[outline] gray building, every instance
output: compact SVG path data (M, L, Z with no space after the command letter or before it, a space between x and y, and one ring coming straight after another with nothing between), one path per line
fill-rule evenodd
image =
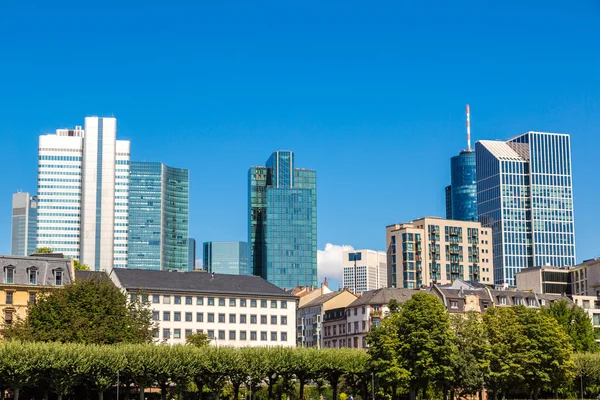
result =
M196 267L196 243L195 239L191 238L188 238L188 267L189 271L193 271Z
M13 194L12 203L12 225L11 248L11 255L20 256L26 256L36 251L37 198L32 196L27 192L19 192Z
M248 275L248 246L247 242L203 242L203 269L211 273L227 274L234 275Z

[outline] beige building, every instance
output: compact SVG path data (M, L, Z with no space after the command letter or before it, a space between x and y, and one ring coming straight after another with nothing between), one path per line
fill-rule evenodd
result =
M490 228L483 228L479 222L447 220L437 217L426 217L410 222L386 226L387 263L388 267L388 285L392 287L405 288L412 288L428 287L434 284L444 284L452 282L457 279L479 282L489 285L493 284L493 272L492 237Z
M362 250L347 250L342 253L342 266L343 270L342 279L342 286L352 292L359 295L367 291L387 287L387 256L385 252L364 249Z

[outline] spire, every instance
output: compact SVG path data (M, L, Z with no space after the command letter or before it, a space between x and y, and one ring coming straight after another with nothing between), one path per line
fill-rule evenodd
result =
M471 151L471 141L470 122L470 108L468 104L466 106L466 117L467 137L467 142L468 146L467 150L470 151Z

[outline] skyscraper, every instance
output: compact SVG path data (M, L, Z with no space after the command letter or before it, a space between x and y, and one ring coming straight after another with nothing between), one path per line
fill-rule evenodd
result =
M93 269L109 271L114 267L125 267L127 263L127 224L130 145L129 141L116 140L116 118L85 117L85 130L78 126L74 129L57 129L56 134L42 135L39 140L37 247L49 247L68 256L79 260Z
M215 273L235 275L248 275L248 242L203 242L203 269L210 273Z
M298 286L317 285L316 180L316 171L312 170L294 168L294 154L290 151L275 151L267 161L266 166L252 167L249 171L249 250L250 270L252 274L257 275L282 288L292 288Z
M188 268L191 272L192 271L197 268L196 267L196 243L195 239L191 238L188 238Z
M342 257L342 286L349 289L354 294L361 295L366 291L374 290L387 287L387 277L388 273L387 268L387 256L386 252L363 249L364 250L344 250Z
M485 226L492 228L493 241L494 283L515 285L514 275L523 268L543 266L563 267L575 265L575 248L570 138L567 134L528 132L504 142L498 141L481 141L476 143L477 165L477 193L479 221Z
M12 206L12 226L11 249L11 255L22 256L26 256L32 253L36 250L36 231L37 209L37 197L31 197L29 193L25 192L13 193Z
M470 110L468 104L466 108L467 122L467 149L462 151L457 155L451 158L451 185L445 188L446 198L446 218L449 219L467 221L477 221L477 199L476 176L476 165L475 152L471 149L470 132Z
M190 269L189 263L188 244L189 216L189 173L187 169L172 168L158 162L131 162L131 170L129 184L129 208L128 267L145 269L186 271Z

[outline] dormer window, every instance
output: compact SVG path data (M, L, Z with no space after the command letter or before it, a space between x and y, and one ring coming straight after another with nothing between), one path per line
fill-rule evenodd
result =
M5 268L5 283L9 284L13 284L14 282L14 267L10 266Z
M536 302L535 299L531 298L530 298L526 301L528 302L528 306L530 307L534 307L536 306Z
M62 286L63 284L63 271L60 269L58 269L54 271L55 285L58 286Z
M513 298L515 306L516 305L522 305L523 303L523 299L520 297L516 297L514 298Z
M37 285L37 276L38 270L36 267L32 267L28 269L29 283L31 285Z
M499 304L502 305L506 305L507 303L506 299L507 300L505 296L501 296L497 299L499 300Z

